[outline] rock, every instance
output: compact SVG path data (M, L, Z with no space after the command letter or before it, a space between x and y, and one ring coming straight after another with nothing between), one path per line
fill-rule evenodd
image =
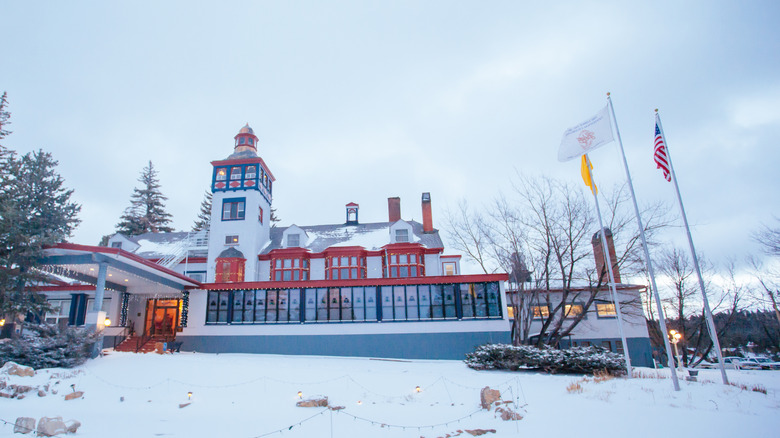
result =
M500 391L491 389L487 386L481 390L480 395L480 399L481 405L483 409L489 410L493 403L500 400Z
M71 400L75 399L80 398L83 396L84 392L82 391L78 391L67 394L65 397L64 396L65 400Z
M489 433L496 433L496 429L480 429L468 430L468 429L465 431L473 436L478 436L483 435Z
M333 411L338 411L346 408L343 406L328 406L328 410L329 409Z
M42 390L44 389L39 389L37 394L38 394L39 397L43 397L47 395L46 391Z
M23 394L33 390L33 387L22 385L9 385L8 388L14 391L14 396L18 396L21 394Z
M8 361L0 370L0 373L4 373L10 375L16 375L22 377L31 377L35 375L35 372L33 368L17 364L17 363Z
M190 405L191 403L192 402L189 402L185 403L179 404L179 407L180 409Z
M70 420L66 427L66 432L69 433L75 434L80 426L82 426L80 422L76 420Z
M57 435L63 433L67 433L67 425L62 421L62 417L43 417L39 420L38 425L37 432L39 436L49 437Z
M20 400L25 398L25 395L23 394L18 394L20 395L16 395L16 399Z
M120 402L124 402L125 399L122 395L120 398Z
M297 402L295 406L302 407L328 407L328 401L327 396L323 398L302 400Z
M35 427L36 419L29 417L17 417L14 427L14 433L28 434L35 431Z
M52 394L56 395L58 392L58 390L54 389L52 390Z
M522 420L523 416L508 407L497 407L495 412L500 414L502 420L507 421L515 421Z
M4 392L0 392L0 397L9 398L13 398L13 394L8 393Z

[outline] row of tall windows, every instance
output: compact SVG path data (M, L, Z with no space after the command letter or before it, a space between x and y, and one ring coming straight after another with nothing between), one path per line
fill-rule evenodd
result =
M278 258L271 261L271 279L274 281L305 281L309 279L309 260L305 258Z
M332 257L326 257L326 279L332 279L336 280L341 279L361 279L366 278L366 257L350 256L334 256Z
M424 276L424 260L422 255L418 254L389 254L386 259L387 267L387 277L392 278L402 278Z
M265 290L209 291L206 323L214 324L309 323L381 321L418 321L425 320L502 318L499 287L498 282L437 285L421 285L319 288Z

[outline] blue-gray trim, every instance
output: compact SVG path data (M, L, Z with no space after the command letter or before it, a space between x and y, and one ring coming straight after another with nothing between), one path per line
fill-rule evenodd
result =
M473 351L477 346L490 343L507 343L511 342L509 331L490 332L438 333L333 335L245 336L191 336L177 335L176 340L182 342L182 350L209 353L239 353L340 356L393 358L418 359L446 359L461 360L465 358L465 354Z
M629 357L630 357L632 366L650 367L654 367L652 355L652 346L648 337L643 337L639 338L627 338ZM615 345L615 341L620 341L620 338L578 338L571 341L574 343L589 342L594 346L601 346L603 341L610 341ZM568 348L570 344L569 340L562 340L560 343L561 348ZM617 351L613 346L613 352Z
M87 295L83 293L77 294L71 294L71 304L69 316L69 320L68 325L75 326L80 326L85 324L86 307L87 299Z

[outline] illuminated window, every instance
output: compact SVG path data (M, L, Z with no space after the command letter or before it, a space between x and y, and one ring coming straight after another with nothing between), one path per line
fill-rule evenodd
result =
M231 198L223 200L223 212L222 219L223 221L232 220L244 220L245 216L245 198Z
M564 311L567 318L574 318L578 316L583 313L583 306L580 304L575 304L571 305L565 305L565 307Z
M256 166L248 166L246 167L245 178L248 179L252 179L256 178Z
M230 179L233 180L240 180L241 178L241 168L239 167L232 167L231 170L231 174Z
M534 319L545 319L549 317L549 307L546 305L539 305L535 306L531 306L532 314Z
M216 179L218 181L226 180L226 169L224 168L220 168L217 170Z
M237 235L229 235L225 237L225 244L228 245L237 245L239 242L239 236Z
M608 317L616 317L616 309L614 303L603 303L599 304L596 304L597 316L601 318Z
M453 262L446 262L444 263L443 264L443 274L446 276L456 275L456 264Z

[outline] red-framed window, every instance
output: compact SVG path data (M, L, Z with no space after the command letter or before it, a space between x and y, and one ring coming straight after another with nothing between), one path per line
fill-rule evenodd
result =
M310 265L308 257L276 257L271 259L271 281L305 281L309 279L309 269Z
M340 255L326 256L326 279L331 279L335 280L344 279L361 279L366 278L366 259L365 255L359 254L350 255Z
M387 277L394 278L403 278L424 276L424 259L422 253L412 252L406 252L402 253L389 253L387 256Z
M216 269L215 282L227 283L230 282L244 282L244 277L245 259L241 258L216 258Z

